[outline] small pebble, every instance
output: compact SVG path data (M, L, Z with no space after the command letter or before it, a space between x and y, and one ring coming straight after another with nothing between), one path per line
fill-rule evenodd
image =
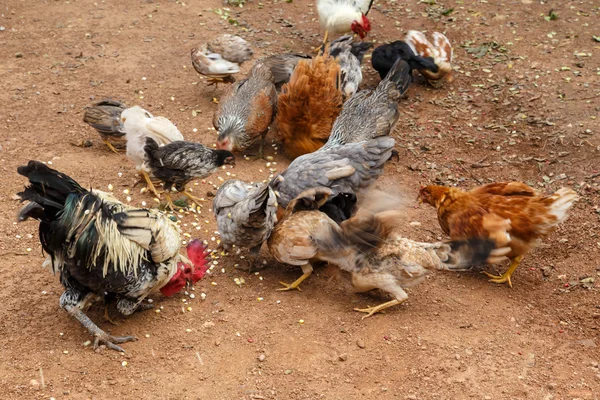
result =
M338 358L340 362L341 361L346 361L348 359L348 355L345 353L341 354L340 354Z
M356 343L359 348L363 349L365 348L365 344L363 340L362 339L358 339Z
M261 354L258 356L258 360L261 362L263 362L266 358L265 354Z

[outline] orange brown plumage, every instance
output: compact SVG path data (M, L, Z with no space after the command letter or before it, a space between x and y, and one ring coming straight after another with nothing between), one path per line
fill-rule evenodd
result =
M325 55L316 57L311 60L300 60L289 82L283 86L282 91L278 98L278 108L275 123L277 138L282 141L286 154L292 158L316 151L326 143L330 135L333 123L341 111L343 99L340 87L340 66L332 57Z

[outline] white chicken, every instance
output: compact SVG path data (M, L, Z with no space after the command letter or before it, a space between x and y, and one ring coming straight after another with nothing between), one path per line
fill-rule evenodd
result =
M239 36L224 34L201 46L201 47L192 49L191 54L192 63L197 72L207 77L210 84L225 83L232 83L236 80L232 76L240 71L240 65L252 57L253 52L248 42Z
M127 140L126 155L135 163L136 169L142 176L147 185L147 189L151 191L155 196L159 197L158 193L151 180L149 175L150 169L146 164L144 147L148 136L160 145L164 145L177 141L185 140L183 136L174 124L164 117L155 117L149 112L138 106L134 106L126 109L122 112L120 117Z
M317 0L317 9L321 26L325 31L323 43L327 42L329 32L342 35L351 32L359 35L363 40L371 29L371 24L367 16L374 0Z

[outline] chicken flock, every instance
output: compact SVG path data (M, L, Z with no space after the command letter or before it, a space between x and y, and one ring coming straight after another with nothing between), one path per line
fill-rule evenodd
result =
M201 279L211 265L211 251L248 252L246 270L262 266L260 251L264 242L275 262L301 267L302 276L278 290L297 290L317 266L327 263L347 272L357 292L381 289L393 298L377 306L355 309L369 316L407 300L405 288L421 281L427 274L437 270L460 271L477 270L481 265L510 259L509 269L499 277L486 272L492 282L512 284L512 275L526 254L565 220L578 195L566 187L551 194L542 194L521 182L496 182L464 191L456 187L428 186L420 188L418 200L436 208L440 227L450 240L426 244L405 238L397 231L406 210L373 188L390 158L397 157L393 132L401 113L399 106L414 80L414 69L436 88L453 81L453 49L447 36L435 31L430 42L424 33L410 30L403 39L374 48L370 62L381 78L377 86L361 89L363 59L374 43L362 41L373 27L367 16L373 0L317 0L317 11L325 36L315 55L287 53L258 58L244 78L236 78L242 64L255 56L251 44L239 36L222 35L190 51L193 67L212 84L231 85L219 101L212 121L218 137L215 149L186 140L177 127L165 117L155 116L143 108L107 98L85 109L83 120L99 132L103 142L117 154L123 147L150 193L166 200L165 209L176 210L185 207L170 197L178 192L200 207L207 201L194 195L185 185L194 180L207 178L219 168L234 168L236 155L258 145L257 158L264 157L264 140L271 130L291 162L288 168L266 183L230 179L220 186L211 203L220 236L219 249L208 249L208 241L196 239L184 243L178 226L164 210L132 207L99 190L82 188L74 179L33 159L17 170L29 183L19 195L26 204L19 213L18 220L37 219L41 246L48 256L44 264L59 276L64 289L59 305L94 336L94 347L101 345L122 352L121 344L136 339L109 335L88 318L84 311L95 302L113 303L124 316L153 306L144 300L155 291L170 296ZM186 256L180 253L185 244Z

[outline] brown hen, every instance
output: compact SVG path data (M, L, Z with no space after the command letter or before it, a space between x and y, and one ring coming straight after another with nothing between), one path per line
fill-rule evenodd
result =
M300 60L293 73L289 82L284 85L278 99L278 107L275 125L276 137L282 142L286 154L293 159L302 155L316 151L327 142L334 122L342 108L343 98L340 88L340 67L333 57L322 55L309 60Z
M464 239L472 237L489 237L497 242L504 240L493 234L486 223L490 216L511 221L509 230L511 252L507 256L512 260L507 272L499 276L486 273L493 283L507 283L512 287L511 276L526 253L536 246L538 242L555 230L557 226L567 218L567 213L578 197L574 191L568 188L561 188L551 195L543 195L522 182L499 182L477 187L468 192L455 188L440 186L427 186L420 190L419 199L437 208L439 222L444 232L453 239Z
M263 159L263 151L264 139L275 115L277 96L273 75L268 66L259 62L254 65L247 78L234 83L229 91L220 102L219 107L213 118L213 124L218 133L217 148L235 152L244 150L251 146L256 140L260 139L259 157Z

